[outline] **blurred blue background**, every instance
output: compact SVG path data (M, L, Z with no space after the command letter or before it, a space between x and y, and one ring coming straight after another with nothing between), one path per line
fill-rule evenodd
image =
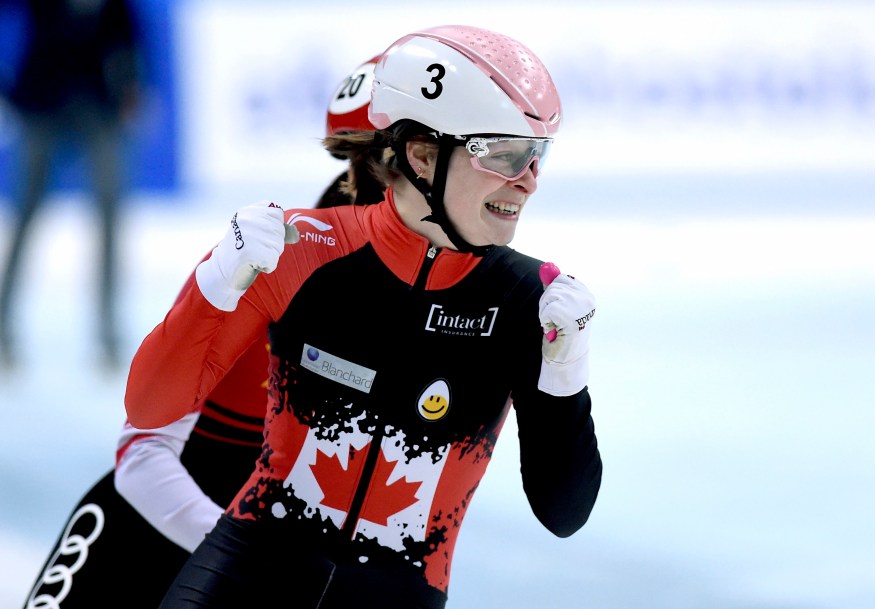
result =
M176 96L175 46L172 13L174 0L132 0L143 44L142 53L143 97L139 115L129 129L127 168L130 185L138 191L173 192L179 185L177 124L179 119ZM0 3L0 93L8 87L21 64L23 45L28 33L29 22L25 13L16 2L5 0ZM11 108L0 105L0 196L0 201L8 203L14 192L14 174L17 164L15 153L20 138ZM81 190L87 186L86 167L73 147L60 152L53 176L53 185L56 190Z
M875 2L821 1L506 2L483 7L455 0L422 7L386 0L376 3L203 0L137 0L148 45L146 102L129 131L130 189L123 223L125 340L128 356L161 318L190 270L223 233L227 219L239 205L270 197L286 207L308 207L343 166L319 149L328 99L346 72L412 29L446 23L478 24L515 36L536 51L550 68L563 99L565 122L512 246L556 263L589 284L599 301L591 355L594 416L605 463L604 487L590 522L570 540L552 539L530 514L520 487L512 417L466 520L457 548L449 607L513 608L871 609L875 604L875 446L875 238ZM96 367L90 322L93 244L83 168L71 154L59 176L27 264L25 367L0 379L0 606L19 606L70 510L86 488L111 466L123 413L124 374L108 374ZM16 124L8 110L0 109L0 239L8 239ZM14 66L15 15L0 20L0 79Z

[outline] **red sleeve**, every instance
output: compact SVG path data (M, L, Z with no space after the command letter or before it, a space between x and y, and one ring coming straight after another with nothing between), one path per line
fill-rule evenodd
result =
M146 337L132 360L125 397L125 404L129 420L136 428L147 429L165 425L196 409L200 400L206 397L243 352L257 339L264 339L269 318L264 313L241 301L236 311L229 313L218 310L205 300L195 283L172 308L162 322ZM254 290L262 277L249 289Z
M146 337L132 360L125 396L125 406L130 423L141 430L164 426L196 409L234 365L238 358L256 341L264 342L269 323L280 318L303 281L319 266L360 246L365 241L354 206L306 211L306 216L317 216L321 221L329 220L318 229L332 238L306 239L309 224L301 222L302 238L300 243L287 246L274 272L260 275L241 298L235 311L224 312L212 306L204 297L193 280L189 290L184 290L165 318ZM301 210L288 210L285 217L301 215ZM340 216L347 216L345 224Z

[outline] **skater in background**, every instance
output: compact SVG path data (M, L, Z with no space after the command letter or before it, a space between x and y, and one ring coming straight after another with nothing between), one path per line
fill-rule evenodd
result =
M594 299L583 283L509 247L563 118L558 93L544 64L523 44L502 34L468 26L446 26L417 31L396 41L377 62L369 114L377 132L340 134L326 138L327 149L362 161L387 187L384 200L376 205L284 210L274 202L243 206L233 217L225 237L196 269L195 282L143 342L133 359L124 402L132 424L142 427L162 426L193 411L250 345L269 337L270 355L265 443L251 474L221 518L183 566L160 606L164 609L262 607L397 609L442 609L447 601L454 547L466 510L485 471L511 404L515 409L519 433L522 485L535 516L552 533L566 538L585 524L598 496L602 468L591 413L588 358Z
M18 356L14 307L20 281L28 265L27 249L37 214L45 198L58 153L66 146L73 146L87 157L91 190L99 219L99 233L96 323L102 360L112 368L120 363L117 311L117 262L119 258L115 238L118 227L118 209L126 187L123 147L125 123L134 117L140 94L142 34L128 0L17 0L26 3L28 30L20 66L7 94L20 120L22 137L20 165L14 203L17 216L0 253L0 365L15 366Z
M326 120L326 137L357 131L368 132L374 130L368 118L368 103L372 88L374 69L380 56L375 56L360 65L344 79L336 89L329 104ZM344 154L332 152L333 157L349 162L346 171L340 173L337 177L326 189L316 204L316 209L350 204L350 198L355 205L369 204L383 200L384 185L376 181L373 176L367 171L368 165L361 156L372 152L352 150ZM356 171L362 172L356 177Z
M175 422L156 429L138 430L126 422L118 439L117 465L92 486L72 511L31 590L24 608L55 607L62 609L90 609L102 607L124 607L128 609L155 609L184 561L212 527L249 474L261 451L268 368L267 338L252 345L198 408ZM367 115L375 59L358 66L336 89L327 109L326 135L374 130ZM383 200L382 187L368 173L353 175L345 169L324 192L317 206L364 205ZM193 274L179 293L181 298L193 284ZM361 86L350 89L351 80Z

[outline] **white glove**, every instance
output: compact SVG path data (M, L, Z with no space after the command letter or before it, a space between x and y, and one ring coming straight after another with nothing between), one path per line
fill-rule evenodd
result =
M584 284L568 275L558 274L546 287L539 303L539 317L546 334L542 341L542 363L538 386L540 390L555 396L568 396L577 393L587 385L589 376L589 346L591 330L591 320L595 313L595 298Z
M229 228L224 238L214 249L210 257L196 267L196 278L199 289L206 299L218 309L229 312L236 309L238 301L260 272L272 272L276 267L285 243L295 243L299 238L294 226L283 222L283 209L274 203L260 203L243 207L233 217Z

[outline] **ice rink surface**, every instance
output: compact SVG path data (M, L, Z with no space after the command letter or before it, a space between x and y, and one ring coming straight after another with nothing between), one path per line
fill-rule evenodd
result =
M601 494L588 525L569 539L554 539L530 513L520 486L514 419L510 420L467 517L455 554L449 607L489 609L871 609L875 604L875 442L875 201L873 191L848 197L840 180L820 188L800 186L782 201L771 200L766 185L778 192L786 183L748 176L731 188L680 178L673 184L629 184L626 177L604 187L569 179L545 184L523 215L513 247L555 263L588 284L599 300L593 329L591 394L605 473ZM31 247L21 301L22 366L0 377L0 608L19 607L76 500L113 464L116 434L123 420L124 371L110 373L95 364L92 257L95 235L86 207L74 197L52 201ZM126 358L163 315L188 272L221 235L232 210L249 199L202 197L157 201L145 196L133 199L119 229L125 235L122 292ZM0 238L7 239L8 222L1 222Z

